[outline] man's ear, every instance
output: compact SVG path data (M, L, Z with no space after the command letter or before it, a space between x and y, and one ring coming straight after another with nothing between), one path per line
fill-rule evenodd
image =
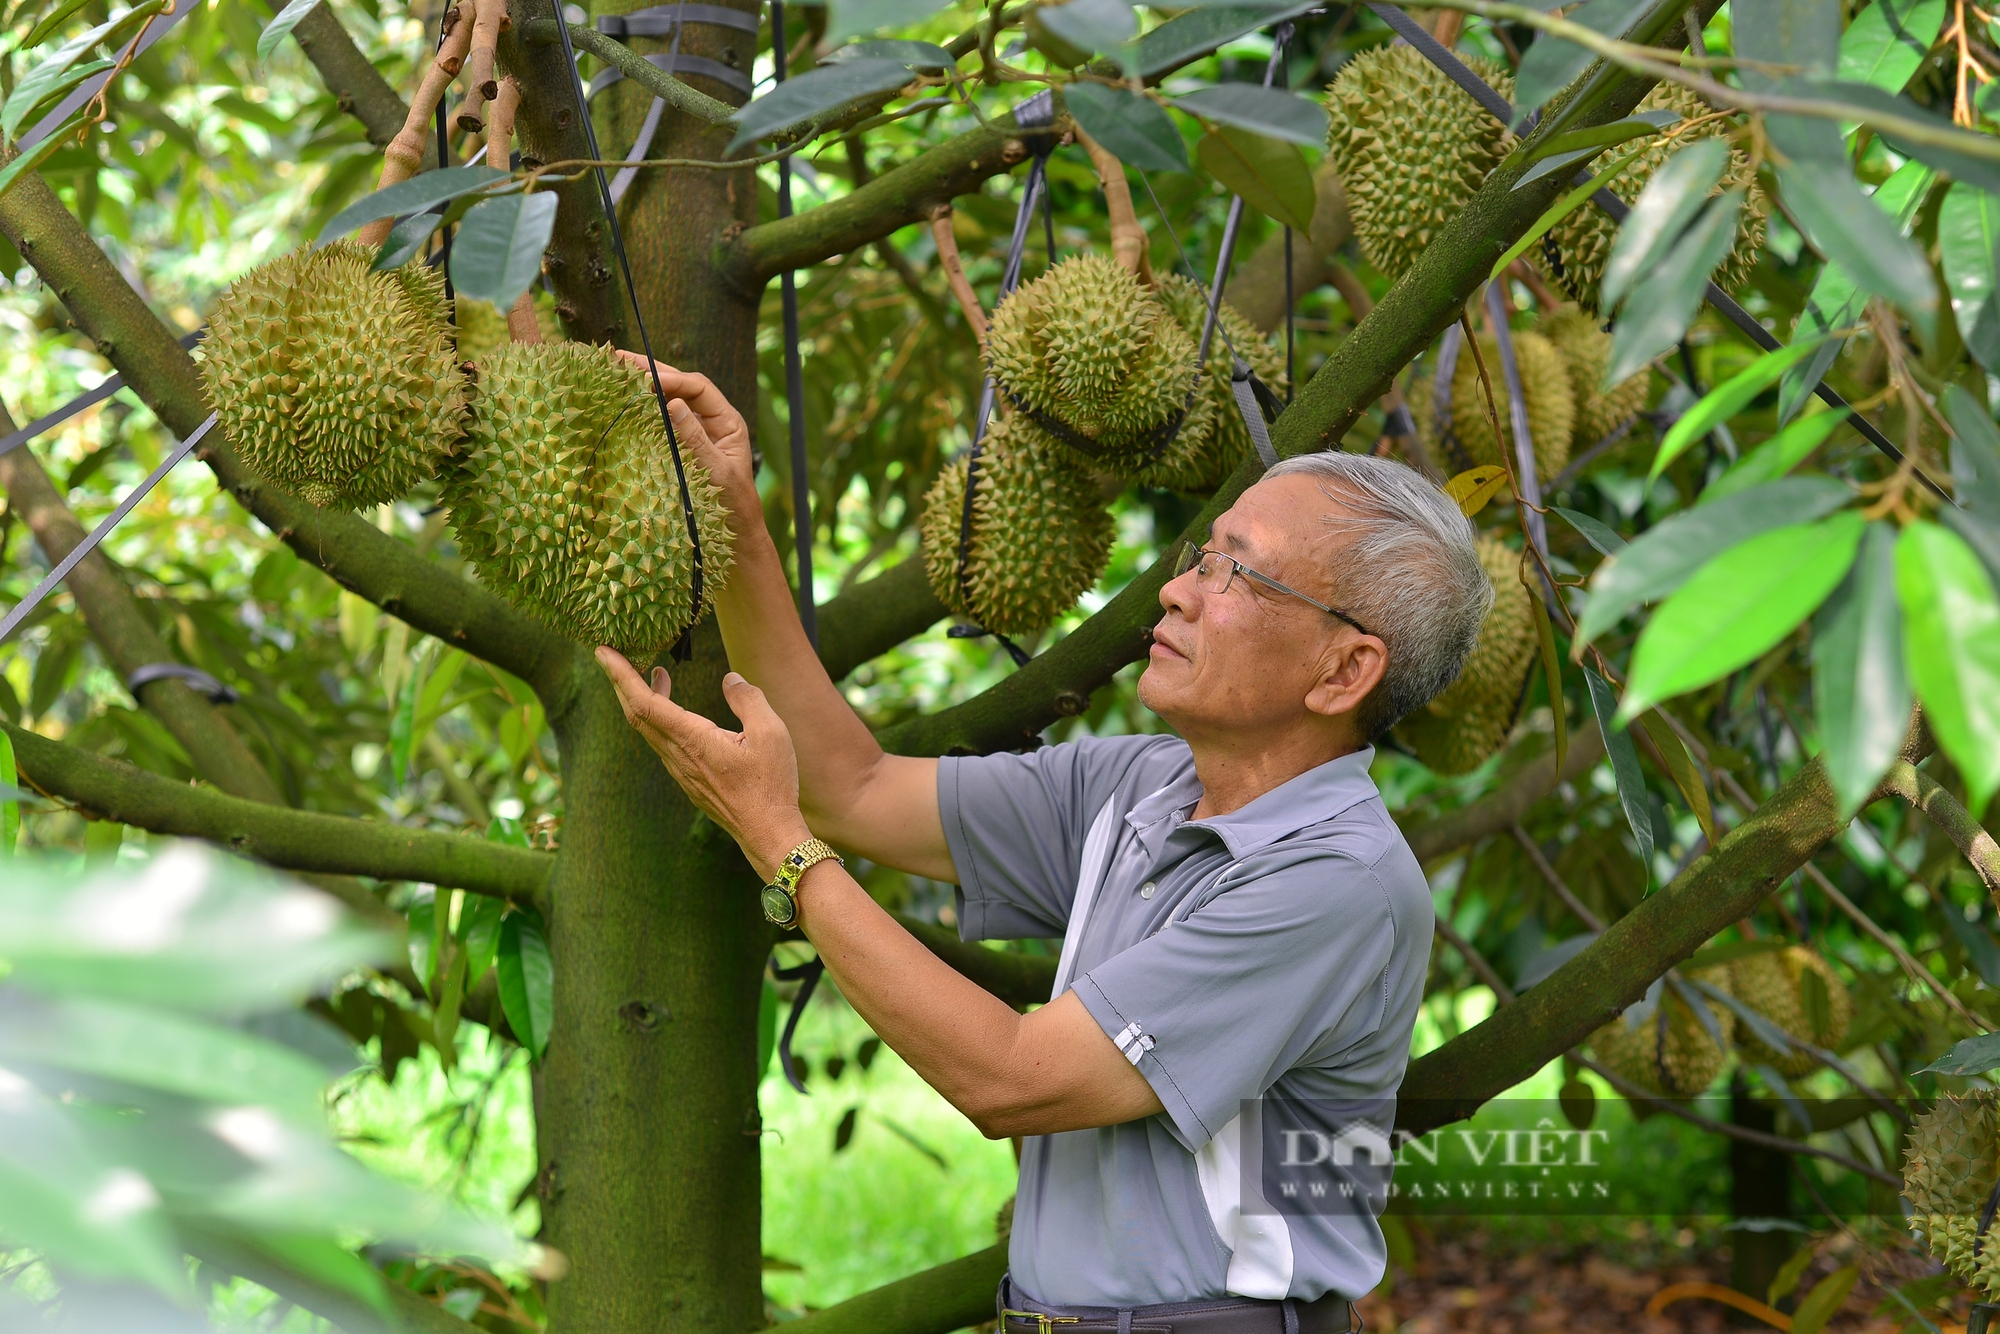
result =
M1325 656L1317 681L1304 700L1308 711L1330 717L1354 712L1381 681L1387 666L1386 646L1374 635L1344 636Z

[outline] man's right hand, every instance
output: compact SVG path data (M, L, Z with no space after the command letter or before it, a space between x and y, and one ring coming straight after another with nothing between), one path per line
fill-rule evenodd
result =
M706 376L679 370L655 361L651 364L666 397L675 431L722 490L730 511L739 513L762 511L757 498L750 431L742 415ZM649 366L646 358L639 354L619 349L617 355L644 371Z

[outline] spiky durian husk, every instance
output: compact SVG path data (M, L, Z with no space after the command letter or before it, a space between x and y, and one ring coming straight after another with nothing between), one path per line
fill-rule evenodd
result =
M1411 392L1411 412L1422 439L1449 471L1485 465L1513 468L1513 435L1505 381L1496 340L1482 335L1477 342L1494 392L1492 409L1499 419L1500 434L1496 439L1485 393L1479 381L1479 364L1470 347L1461 347L1452 381L1450 441L1436 419L1431 379L1419 379ZM1575 429L1575 398L1567 362L1548 339L1533 331L1514 331L1512 338L1534 449L1537 474L1543 480L1556 476L1568 460Z
M1236 308L1224 301L1219 310L1218 328L1194 403L1173 443L1151 464L1121 475L1121 479L1180 491L1202 493L1215 490L1251 450L1252 443L1232 391L1232 344L1261 379L1282 397L1286 387L1283 349L1272 346ZM1207 304L1198 285L1182 275L1170 275L1159 283L1158 294L1179 326L1194 338L1197 349Z
M1457 679L1434 699L1405 718L1396 726L1395 735L1434 771L1446 774L1470 773L1504 745L1513 726L1528 667L1540 649L1528 593L1517 576L1518 554L1494 535L1481 536L1475 549L1495 592L1494 602L1481 626L1479 636Z
M1650 373L1643 370L1614 386L1604 387L1603 380L1610 363L1613 339L1573 303L1565 303L1539 320L1536 330L1559 350L1569 371L1575 406L1575 423L1572 435L1572 450L1578 452L1590 448L1630 420L1645 407L1649 389Z
M395 499L435 475L461 438L468 387L450 343L441 275L419 264L383 273L372 271L373 252L352 241L283 256L246 274L218 299L210 314L210 332L199 348L204 389L227 436L248 467L318 507L353 509Z
M1788 946L1782 950L1746 956L1730 964L1731 992L1790 1035L1820 1048L1833 1049L1844 1038L1852 1015L1852 999L1844 985L1823 958L1800 946ZM1767 1064L1784 1076L1793 1077L1809 1074L1819 1063L1811 1056L1791 1050L1779 1052L1764 1042L1746 1025L1738 1034L1737 1045L1745 1060L1755 1064ZM1803 996L1808 973L1825 987L1826 1005L1821 1024L1813 1023Z
M987 364L999 385L1022 403L1094 442L1093 464L1115 471L1145 466L1158 446L1151 437L1186 408L1194 383L1195 340L1172 318L1159 296L1110 258L1085 254L1066 260L1007 297L995 310L987 337Z
M1593 206L1574 210L1553 229L1543 243L1531 248L1528 254L1590 314L1599 314L1598 286L1619 226ZM1725 291L1736 292L1747 282L1762 249L1768 204L1745 152L1733 147L1718 190L1739 187L1747 190L1733 246L1712 277ZM1628 203L1635 201L1647 182L1671 155L1694 139L1727 133L1732 127L1718 120L1691 134L1670 139L1656 137L1634 163L1609 184L1610 191ZM1688 120L1708 114L1713 110L1692 92L1673 84L1657 86L1640 104L1638 112L1670 108ZM1607 157L1619 156L1624 150L1612 149Z
M1705 1091L1721 1072L1727 1060L1727 1050L1673 987L1664 988L1654 1011L1633 1025L1623 1014L1595 1032L1589 1041L1599 1060L1614 1073L1649 1092L1667 1097L1693 1097ZM1733 1014L1719 1003L1705 1003L1726 1044L1734 1030ZM1688 975L1727 990L1726 970L1710 969Z
M2000 1296L2000 1240L1989 1230L1982 1244L1978 1235L1979 1218L2000 1175L2000 1090L1978 1089L1963 1095L1942 1095L1933 1109L1915 1118L1907 1139L1903 1192L1911 1207L1910 1228L1946 1268L1990 1299Z
M1512 134L1412 46L1397 44L1360 53L1344 65L1329 88L1330 152L1344 188L1357 240L1370 263L1391 280L1401 277L1445 224L1460 211L1513 144ZM1475 55L1465 61L1503 96L1512 97L1513 80L1503 67Z
M465 458L446 480L445 497L461 547L488 584L559 632L580 642L609 644L631 655L647 656L672 643L700 611L692 605L693 556L666 434L645 376L607 349L576 343L509 344L495 348L479 365L479 386ZM704 603L723 585L734 544L716 488L695 456L682 452L701 543Z
M926 571L936 595L954 613L1004 635L1023 636L1038 633L1074 606L1078 598L1096 584L1108 560L1113 534L1113 518L1099 502L1094 483L1059 444L1017 412L995 417L981 447L966 574L962 581L958 565L967 464L963 457L946 466L925 497L921 534Z

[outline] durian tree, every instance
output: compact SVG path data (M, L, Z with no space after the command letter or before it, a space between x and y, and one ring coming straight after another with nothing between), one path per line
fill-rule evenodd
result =
M2000 956L1982 902L2000 889L2000 855L1979 821L2000 781L2000 433L1992 422L1996 40L1971 4L1762 0L1686 7L1597 0L1568 16L1483 0L1402 16L1357 9L861 4L795 11L781 37L791 78L773 87L771 16L746 3L669 33L524 0L407 14L370 3L107 11L95 3L13 7L0 228L53 325L116 372L165 436L188 439L220 491L195 539L262 550L254 577L200 586L170 509L134 513L147 541L88 555L6 651L7 836L24 803L36 841L124 827L209 840L311 879L410 942L409 959L313 1002L393 1070L419 1040L448 1062L467 1024L520 1044L533 1060L537 1238L568 1266L532 1293L557 1331L762 1328L758 1082L768 1053L772 947L743 859L681 796L628 727L588 651L594 641L673 658L676 698L723 722L721 640L704 609L733 540L625 348L707 374L757 424L781 549L806 496L845 585L815 605L820 658L902 754L983 753L1142 724L1129 691L1179 535L1196 536L1262 472L1228 374L1238 358L1267 385L1275 452L1376 448L1430 471L1478 520L1496 608L1462 680L1384 740L1377 776L1440 889L1439 1014L1474 988L1499 1006L1411 1063L1401 1116L1412 1131L1461 1117L1558 1059L1637 1099L1694 1095L1729 1072L1776 1109L1796 1082L1953 1092L1998 1066ZM228 291L165 307L141 286L142 216L213 231L206 146L173 117L199 115L268 132L245 160L330 162ZM795 1321L801 1333L947 1331L988 1317L1005 1242ZM122 472L109 455L54 482L32 446L0 456L9 562L63 559ZM1974 1146L1913 1154L1912 1197L1945 1263L1961 1263L1964 1211L1993 1188L1990 1110L1975 1096ZM938 922L905 918L930 949L1017 1006L1047 996L1047 956L963 945ZM1052 248L996 303L1020 179L1046 155ZM307 1309L330 1309L324 1282L271 1248L258 1277ZM805 377L789 408L779 275L797 271ZM985 686L935 698L910 643ZM1507 116L1429 59L1411 34L1457 53ZM1224 232L1241 232L1225 305L1203 308ZM270 99L296 48L318 90ZM389 767L369 781L340 752L363 734ZM1295 385L1275 329L1300 312ZM465 1324L442 1306L404 1306L425 1329ZM580 114L572 47L601 94ZM524 809L483 829L500 784ZM1014 104L1053 85L1046 121ZM1807 403L1823 376L1844 406Z

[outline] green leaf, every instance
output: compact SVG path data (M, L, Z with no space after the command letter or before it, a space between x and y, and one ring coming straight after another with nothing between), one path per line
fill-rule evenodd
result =
M1169 116L1156 103L1127 89L1092 83L1073 83L1063 89L1065 105L1075 120L1092 139L1122 162L1142 170L1181 171L1190 169L1184 142Z
M135 1279L177 1295L185 1290L185 1271L157 1194L145 1177L127 1166L104 1160L80 1132L73 1113L10 1073L9 1097L0 1104L0 1232L11 1245L38 1249L50 1264L95 1277Z
M1965 951L1973 969L1989 987L2000 987L2000 944L1986 927L1979 922L1966 920L1961 912L1948 910L1940 914Z
M100 45L113 46L123 41L143 23L164 8L167 0L145 0L145 2L89 30L57 48L48 59L27 72L0 107L0 133L11 141L24 118L47 100L64 81L78 61Z
M1578 626L1577 642L1589 644L1640 603L1670 595L1709 559L1737 543L1779 527L1812 521L1839 508L1852 500L1852 492L1831 478L1809 476L1772 482L1667 518L1596 569Z
M1317 0L1307 0L1274 8L1260 5L1221 5L1189 8L1146 33L1134 44L1133 63L1140 74L1151 75L1178 68L1188 60L1283 19L1295 17L1315 7Z
M399 790L408 778L414 740L419 669L406 674L389 730L390 783Z
M1827 598L1851 567L1866 524L1858 512L1846 511L1817 522L1778 528L1738 544L1707 563L1653 613L1635 648L1619 719L1628 720L1663 700L1715 681L1774 648Z
M1955 1077L1977 1076L2000 1067L2000 1033L1984 1033L1958 1041L1945 1056L1911 1073L1932 1073Z
M1974 513L2000 521L2000 432L1983 406L1961 386L1953 383L1945 391L1946 410L1957 437L1951 450L1951 466L1956 496L1959 502Z
M1552 205L1523 236L1500 257L1491 270L1489 278L1496 277L1571 213L1586 204L1598 190L1606 187L1644 154L1645 148L1640 148L1617 159L1603 172L1575 187ZM1540 174L1540 164L1527 176ZM1517 186L1528 183L1526 177Z
M506 900L486 895L472 895L461 910L458 931L464 945L466 960L465 990L469 992L474 989L497 958L503 918L508 906Z
M551 955L537 916L515 911L504 918L496 969L503 1010L515 1035L539 1064L545 1052L553 1020L553 971Z
M1612 362L1604 383L1617 383L1643 369L1657 356L1679 343L1704 298L1708 277L1729 252L1745 193L1732 189L1714 199L1674 245L1661 264L1636 285L1623 304L1615 330Z
M1839 1312L1857 1282L1860 1273L1858 1265L1848 1265L1820 1280L1799 1303L1792 1317L1791 1334L1820 1334L1835 1314Z
M60 0L56 7L36 23L22 40L17 50L25 52L33 49L49 38L87 4L90 0Z
M1661 441L1647 478L1649 482L1657 478L1671 461L1719 425L1733 418L1779 379L1785 371L1811 353L1820 340L1809 338L1764 353L1727 381L1709 392L1673 424Z
M1990 371L2000 369L2000 311L1994 302L1996 241L2000 241L2000 200L1971 184L1959 181L1949 188L1938 214L1937 236L1947 293L1960 334L1975 359Z
M1552 510L1561 517L1601 554L1608 557L1616 555L1627 547L1626 541L1611 528L1591 516L1558 506L1551 506Z
M758 1079L760 1083L767 1072L776 1046L780 1001L773 982L767 975L763 980L760 994L758 1018L758 1054L757 1059Z
M408 928L406 942L412 972L426 991L427 998L435 1001L436 925L437 904L434 897L417 900L407 911Z
M410 215L397 222L383 242L372 267L376 271L385 271L397 268L410 261L445 220L441 213L423 212Z
M425 172L410 179L374 192L341 210L322 228L314 244L320 247L372 221L424 212L436 205L484 190L509 177L509 173L480 164L470 164Z
M1871 114L1924 123L1932 133L1920 140L1893 129L1876 128L1883 141L1907 158L1917 158L1957 179L1991 191L2000 191L2000 145L1995 144L1993 136L1959 128L1951 120L1904 97L1863 84L1831 82L1807 85L1805 90L1852 106L1858 120ZM1845 156L1824 166L1845 165Z
M1901 91L1922 62L1941 29L1946 9L1945 0L1877 0L1854 16L1841 38L1837 71L1840 80L1868 84L1892 93Z
M67 122L26 151L15 156L0 171L0 195L4 195L22 175L35 171L55 153L70 143L71 133L87 119L86 113L80 112Z
M1559 133L1536 145L1525 160L1536 163L1584 149L1600 149L1637 139L1651 137L1682 119L1679 113L1667 108L1638 114L1605 124Z
M1128 48L1139 27L1136 11L1123 0L1069 0L1066 4L1042 5L1036 12L1038 20L1061 40L1083 51L1117 55L1124 65L1133 55Z
M1585 47L1543 32L1522 56L1515 81L1516 132L1525 128L1528 113L1571 84L1596 58ZM1621 36L1650 7L1646 0L1590 0L1568 15L1570 20L1606 36Z
M320 4L322 0L291 0L265 28L258 41L257 54L259 59L267 61L286 36Z
M912 78L906 65L900 60L858 59L820 66L774 87L771 91L740 108L730 122L738 128L724 152L731 153L748 144L795 130L838 108L858 100L901 89Z
M1600 285L1600 305L1611 310L1637 281L1663 261L1677 239L1695 219L1728 162L1728 146L1722 139L1702 138L1676 152L1649 180L1617 232Z
M18 775L11 739L5 731L0 731L0 860L11 859L17 843L20 825L21 813L19 799L7 794L17 791Z
M1921 521L1906 525L1896 547L1897 589L1904 613L1906 662L1929 723L1943 750L1958 767L1969 788L1971 810L1981 810L2000 785L2000 602L1996 602L1994 586L1974 551L1957 534L1935 523Z
M1318 149L1324 146L1328 131L1328 116L1322 107L1292 92L1240 82L1233 82L1196 90L1175 99L1176 107L1219 124Z
M1845 346L1845 330L1858 323L1867 297L1856 289L1852 280L1838 264L1824 264L1794 329L1794 339L1812 334L1841 333L1821 344L1809 360L1789 371L1781 382L1779 424L1790 423ZM1933 168L1916 161L1908 161L1871 193L1871 199L1888 215L1896 219L1901 231L1907 236L1937 174Z
M92 78L116 66L116 61L108 58L97 58L74 66L51 84L39 89L39 96L31 103L22 103L19 107L19 120L25 121L55 103ZM14 110L14 104L9 102L9 111Z
M913 70L932 72L954 69L956 63L947 49L930 42L902 39L880 39L854 43L840 48L826 57L826 61L842 61L860 58L897 60Z
M1252 207L1302 235L1308 233L1316 203L1315 183L1303 154L1297 146L1227 125L1202 137L1197 146L1197 156L1203 167L1227 188Z
M1845 162L1830 164L1796 158L1777 169L1786 204L1818 251L1849 274L1861 291L1880 296L1906 313L1928 339L1936 313L1937 295L1928 259L1882 210L1869 204Z
M1801 418L1741 458L1699 494L1694 504L1699 506L1787 476L1817 449L1848 418L1849 410L1843 408Z
M945 0L831 0L828 6L827 29L824 40L831 43L851 36L887 28L904 28L930 16L944 6Z
M331 1289L348 1294L383 1316L393 1320L393 1310L380 1272L353 1252L331 1240L317 1236L268 1233L242 1240L286 1270Z
M544 192L527 195L508 195L479 202L466 214L452 245L450 265L452 281L460 295L491 302L504 314L536 280L552 235L559 201L555 193Z
M1817 616L1812 645L1813 695L1824 764L1845 818L1858 809L1901 750L1914 702L1903 659L1903 623L1895 587L1895 531L1880 522L1870 524L1854 567Z
M1587 665L1583 671L1592 705L1613 771L1621 803L1638 846L1641 865L1649 886L1653 875L1654 843L1649 799L1634 743L1624 726L1616 720L1616 701L1609 683Z

